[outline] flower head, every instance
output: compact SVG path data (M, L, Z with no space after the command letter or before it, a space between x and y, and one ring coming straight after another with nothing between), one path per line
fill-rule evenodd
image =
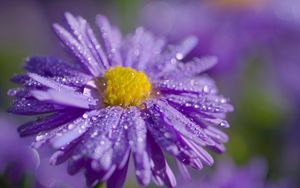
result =
M204 148L212 149L217 152L223 152L227 135L218 130L218 127L225 128L229 126L225 118L226 113L233 109L226 98L218 94L214 81L207 76L200 74L216 64L216 57L197 58L190 62L185 63L181 61L196 44L196 39L191 37L183 41L180 45L174 46L167 45L163 39L157 39L142 28L138 28L134 33L123 39L118 29L110 25L106 18L102 16L97 16L96 23L100 30L101 40L101 45L87 22L82 18L66 13L67 29L54 23L54 30L64 45L76 59L74 64L68 64L54 57L32 57L27 59L24 67L29 73L15 76L12 80L23 85L25 87L10 90L9 95L15 97L9 111L17 114L32 115L39 115L38 119L21 126L19 130L21 136L37 135L33 147L39 147L47 142L57 150L51 157L51 164L58 164L68 160L68 170L71 175L84 168L88 184L92 185L98 182L107 181L108 187L121 187L124 183L128 166L129 156L133 158L137 180L142 185L147 185L151 178L158 185L175 186L176 182L175 177L167 163L163 152L174 157L182 171L186 173L186 166L190 166L196 169L201 169L205 165L212 165L213 159Z

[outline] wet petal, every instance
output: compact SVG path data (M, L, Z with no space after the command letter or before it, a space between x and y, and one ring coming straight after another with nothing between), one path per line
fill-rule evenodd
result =
M27 73L28 76L34 80L49 88L57 90L69 91L73 91L76 89L68 86L66 86L61 84L55 81L51 78L47 78L34 73Z
M92 127L82 139L85 143L81 143L77 148L74 156L81 157L87 157L91 160L92 168L97 171L107 170L113 166L117 167L117 164L121 163L120 157L119 157L117 162L114 157L119 156L126 156L127 147L121 144L127 140L118 140L119 136L124 134L121 129L118 133L113 130L118 128L120 118L123 112L122 108L116 107L112 107L99 110L94 110L95 113L90 115L88 113L86 117L91 120ZM123 150L119 150L116 146L117 140L119 143Z
M164 77L165 78L167 79L168 78L178 79L187 77L191 77L201 73L211 68L216 65L217 61L217 58L213 56L206 56L208 57L196 58L190 62L184 63L178 63L177 67L173 70L172 71L165 74Z
M148 141L148 145L147 150L149 154L151 169L153 178L158 182L162 182L160 184L161 186L165 185L168 187L175 187L176 185L176 180L174 175L172 171L169 167L165 158L163 155L163 153L159 147L154 141L151 135L148 134L148 138L147 136Z
M173 80L162 80L154 81L153 83L153 87L157 89L159 91L163 93L183 93L206 94L215 94L217 91L214 81L207 77L202 76L202 77L193 78L189 79Z
M138 180L142 185L146 185L149 184L151 176L150 166L149 161L149 157L146 151L146 139L147 129L145 125L145 123L141 116L140 112L136 107L132 107L127 110L124 113L120 124L128 128L127 131L127 135L132 152L134 160L135 168L136 172L136 176Z
M13 100L10 107L9 107L7 111L10 113L12 113L24 115L35 115L53 112L61 110L65 109L64 108L64 107L60 105L49 103L38 101L37 99L31 98L17 98Z
M121 43L121 36L119 31L117 28L113 28L110 24L106 17L102 16L103 15L98 15L96 18L96 23L100 31L102 39L103 40L108 59L109 59L109 63L111 66L118 65L122 65L122 61L121 56L119 52L119 50Z
M53 24L54 31L55 31L57 35L65 46L72 52L75 57L77 57L81 64L80 64L86 72L90 73L95 76L99 76L102 71L99 66L95 66L97 63L90 52L88 48L81 43L70 33L64 28L61 26L57 24Z
M176 163L179 170L181 174L185 180L191 180L191 176L187 168L184 164L177 160L176 159Z
M158 39L156 40L152 34L148 32L147 32L142 28L137 28L135 33L131 36L130 36L126 39L125 40L122 45L122 53L125 57L124 58L125 60L124 65L126 66L130 66L137 69L138 70L145 70L146 67L155 62L155 60L160 53L164 45L164 41L162 39ZM146 44L148 45L143 45Z
M198 126L181 113L167 103L159 100L151 100L153 101L147 103L147 107L149 112L154 120L158 124L165 124L171 127L172 127L181 134L186 137L192 139L196 142L200 144L208 145L213 144L213 142L205 133L204 129Z
M27 71L38 74L45 77L62 76L77 76L75 75L88 76L82 73L81 74L81 70L70 65L55 57L51 57L47 56L48 57L38 56L34 56L26 59L26 61L24 67Z
M90 109L97 105L97 101L86 96L75 92L70 91L68 92L63 91L59 91L52 89L50 89L46 91L36 90L31 91L32 95L36 98L41 101L46 101L60 104L62 105L74 107L86 109Z
M159 122L155 122L152 120L150 114L148 118L146 121L147 127L152 136L155 141L155 143L161 147L162 149L182 162L187 165L190 165L194 167L194 168L198 168L196 164L194 163L193 158L197 157L196 153L187 145L183 139L175 129L166 124L162 124Z
M193 49L197 42L197 38L193 37L189 37L186 39L180 44L176 46L168 46L168 50L167 48L163 53L161 53L159 58L152 64L148 67L147 71L149 75L154 78L158 78L163 77L166 73L174 70L178 64L180 60L181 60Z
M19 127L18 130L21 136L26 136L36 134L42 131L46 131L52 129L53 129L66 123L76 118L82 114L83 114L83 111L82 110L74 109L67 109L66 111L58 112L43 118L35 121L29 122Z
M107 183L107 188L122 188L125 182L128 169L129 159L129 155L126 160L126 156L125 158L126 162L124 166L120 169L116 169L115 171L108 180Z

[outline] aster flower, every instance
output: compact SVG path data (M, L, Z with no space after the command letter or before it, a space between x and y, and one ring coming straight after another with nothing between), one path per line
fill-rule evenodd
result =
M25 176L32 173L32 171L28 171L28 169L35 168L37 163L33 150L28 146L24 140L21 140L15 130L14 123L0 115L0 187L17 187L24 182Z
M216 169L211 173L203 175L198 181L187 183L183 183L182 187L196 188L200 187L207 188L224 188L228 187L233 188L253 188L251 187L260 188L281 188L288 187L290 188L295 187L293 183L290 179L283 178L273 182L268 181L266 177L267 172L267 168L266 163L263 159L259 158L254 158L246 164L239 166L235 165L232 161L228 159L224 159L219 161Z
M29 147L29 140L20 139L15 129L16 123L6 118L2 115L0 115L0 187L46 187L50 188L63 187L73 187L84 188L85 182L84 184L83 178L79 174L75 176L71 176L65 173L65 166L57 167L55 168L47 163L43 163L41 162L49 158L45 156L46 151L41 152L40 156L33 148Z
M289 13L291 17L298 20L296 7L300 7L292 0L288 0L284 2L277 0L265 1L267 0L224 0L198 1L189 1L189 3L171 0L162 2L152 1L148 2L141 14L143 24L152 31L159 34L164 34L171 41L176 41L187 34L193 34L197 36L201 39L201 43L195 47L192 53L195 55L212 54L217 55L220 59L219 65L213 68L219 74L228 73L232 75L236 74L243 62L248 61L250 57L265 56L271 51L272 57L279 59L277 54L287 53L292 51L281 46L279 52L274 50L274 41L282 40L280 42L299 44L291 37L296 36L291 30L286 27L287 23L279 18L287 17L285 14ZM164 13L160 15L155 14L156 10L160 8ZM285 55L284 59L291 57ZM196 23L193 18L198 18ZM180 24L183 27L175 27ZM293 12L291 7L296 8ZM299 31L294 30L295 34ZM273 59L269 62L274 63Z
M225 128L229 126L225 119L226 113L232 111L232 107L223 96L219 95L214 81L202 73L216 64L216 57L197 58L184 64L182 60L196 43L196 39L192 37L185 40L177 46L166 45L165 40L156 38L142 28L138 28L134 33L123 39L118 29L112 26L104 16L97 16L96 23L100 30L101 46L86 20L66 13L67 29L55 23L52 27L67 50L76 58L75 64L68 64L54 57L31 57L27 59L24 67L28 72L22 75L16 75L11 79L15 82L21 84L25 87L9 90L8 95L15 97L8 112L26 115L40 115L37 120L22 125L19 129L20 136L37 135L33 145L37 148L48 143L56 149L50 160L51 164L60 164L68 159L68 172L73 175L84 168L88 186L93 185L98 182L107 182L107 187L122 187L125 180L130 154L132 156L135 167L136 178L141 185L148 185L151 179L157 184L172 187L176 185L175 177L167 163L163 152L174 157L182 171L186 172L186 166L190 166L196 169L201 169L205 165L213 165L213 159L204 147L219 153L224 151L224 143L228 140L227 136L217 128Z

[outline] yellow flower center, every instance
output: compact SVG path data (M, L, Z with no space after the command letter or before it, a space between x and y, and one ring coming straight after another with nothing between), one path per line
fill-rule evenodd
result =
M127 67L116 66L108 69L104 74L105 87L104 91L103 102L106 106L120 106L124 107L135 106L141 107L143 101L150 97L151 91L151 85L148 78L144 73L131 68Z

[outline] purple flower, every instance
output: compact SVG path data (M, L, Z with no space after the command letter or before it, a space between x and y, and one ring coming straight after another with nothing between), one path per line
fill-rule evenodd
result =
M24 140L21 140L15 130L14 123L8 120L1 115L0 118L0 171L1 181L3 179L0 184L1 186L17 187L21 182L25 175L25 173L29 174L33 171L28 171L28 169L34 169L37 165L37 161L33 151Z
M278 181L272 182L267 181L266 175L267 173L267 167L265 161L262 159L257 158L252 160L246 164L242 166L237 166L231 161L227 159L225 161L224 159L219 162L216 169L212 173L204 175L197 181L190 183L185 183L181 186L183 187L196 188L200 187L207 188L242 188L240 187L247 188L253 188L251 187L260 188L279 188L290 187L290 188L294 187L293 182L289 179L283 178Z
M26 187L43 187L48 188L69 187L73 187L84 188L84 182L82 177L81 179L78 173L78 176L72 177L65 173L64 166L54 168L47 163L40 162L45 160L43 156L44 154L39 155L35 150L28 146L29 140L20 139L19 136L15 130L16 123L12 122L6 118L2 115L0 115L0 172L1 180L0 187L19 187L23 183L26 178Z
M166 35L170 41L176 41L186 35L191 34L198 36L201 40L192 53L197 55L210 54L217 55L220 59L219 65L213 68L218 75L223 74L230 75L236 75L243 70L244 63L258 57L272 65L271 70L278 67L279 71L274 74L280 75L286 84L290 85L299 91L298 83L297 74L299 70L298 64L299 58L297 51L299 44L299 16L299 1L291 0L284 1L278 0L272 0L268 1L264 0L225 0L199 1L191 1L187 2L170 0L172 1L149 1L141 13L142 23L153 32ZM158 9L163 14L155 14ZM242 9L240 5L245 5ZM286 72L293 73L288 75ZM178 25L182 27L175 27Z
M219 65L213 68L219 75L230 72L228 74L236 73L239 67L239 61L241 61L244 56L248 55L250 43L252 43L252 38L249 40L249 29L253 30L247 21L248 15L253 15L254 13L249 9L225 8L217 5L211 1L191 1L187 2L183 1L174 1L150 1L141 13L142 21L141 21L145 27L158 34L167 36L168 40L173 41L177 41L183 37L192 34L200 38L200 43L192 50L192 55L196 55L213 54L219 57L220 60ZM154 14L158 10L163 14ZM226 2L229 4L233 4L235 2ZM198 21L194 21L196 17Z
M54 24L54 30L66 48L76 59L76 63L71 65L53 57L29 57L24 66L28 73L11 78L15 82L21 84L25 87L9 90L8 95L15 97L8 112L25 115L39 115L38 119L21 126L19 130L21 136L37 135L33 146L37 148L47 143L57 149L49 161L53 164L60 164L68 159L68 173L74 174L83 169L89 186L99 182L107 181L107 187L123 187L128 167L129 156L132 155L137 179L141 185L148 185L151 179L158 185L165 185L173 188L176 184L175 177L167 163L163 152L174 157L182 171L186 171L186 166L190 166L196 169L202 169L204 165L213 165L213 159L204 147L219 153L224 151L224 144L228 139L227 135L217 129L229 127L225 119L226 113L233 110L227 99L219 95L214 81L202 73L216 64L216 57L195 58L193 61L185 63L181 61L196 44L196 39L192 37L185 40L177 46L166 45L164 40L156 38L142 28L138 28L134 33L123 39L118 29L110 24L106 18L99 15L96 19L96 23L100 30L101 40L101 46L87 21L82 18L66 13L67 28Z

